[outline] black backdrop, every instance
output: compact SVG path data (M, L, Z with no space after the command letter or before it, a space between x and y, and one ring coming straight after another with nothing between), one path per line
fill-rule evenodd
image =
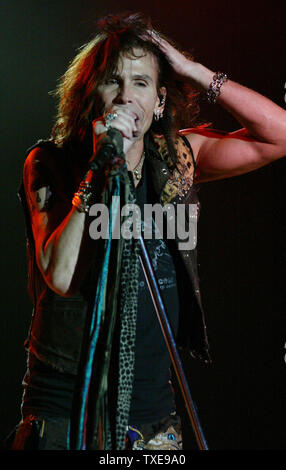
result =
M284 424L286 407L285 402L286 335L285 304L285 222L285 163L284 159L247 175L202 185L200 192L202 207L199 230L200 276L214 363L206 367L189 358L183 358L193 397L197 403L202 424L211 449L266 449L285 448ZM24 342L31 314L31 304L26 292L26 265L23 215L16 194L21 175L25 149L37 140L48 136L55 113L55 103L48 92L55 88L58 77L62 74L77 48L91 37L95 20L106 13L130 10L131 2L106 0L103 7L90 0L73 1L65 0L2 0L1 5L1 170L1 236L1 401L0 437L8 433L20 418L21 382L25 368ZM196 60L213 70L224 70L230 78L265 95L285 108L285 2L230 2L226 0L198 2L191 0L178 2L176 10L174 1L157 2L132 0L132 11L142 11L151 16L155 24L187 50L192 50ZM214 122L214 126L226 130L234 130L242 126L220 106L203 105L202 116ZM184 415L184 432L187 449L197 448L180 397L178 405Z

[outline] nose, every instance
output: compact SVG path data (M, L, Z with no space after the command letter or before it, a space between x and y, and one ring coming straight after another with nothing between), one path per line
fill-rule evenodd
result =
M118 92L113 101L114 104L125 104L132 103L133 101L132 92L131 87L127 84L122 82L119 87Z

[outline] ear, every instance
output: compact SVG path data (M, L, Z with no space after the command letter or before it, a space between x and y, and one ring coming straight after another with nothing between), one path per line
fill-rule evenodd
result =
M162 114L164 110L165 106L166 97L167 95L167 91L165 87L160 87L158 91L158 98L156 101L156 106L154 111L160 112Z

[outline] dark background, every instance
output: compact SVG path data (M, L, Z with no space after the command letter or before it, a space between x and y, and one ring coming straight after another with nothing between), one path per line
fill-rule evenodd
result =
M55 113L55 102L48 93L55 88L59 76L64 72L76 49L92 37L95 19L110 12L131 11L142 11L152 17L153 23L185 49L193 52L196 60L214 71L223 70L232 79L263 94L285 109L286 80L285 57L285 1L230 2L226 0L198 2L192 1L105 1L103 7L91 0L72 1L64 0L1 0L1 173L1 235L1 363L0 436L7 434L20 419L21 383L25 368L24 342L31 315L31 304L26 292L26 265L23 215L16 194L23 166L25 150L39 138L48 138ZM185 370L188 377L192 395L198 406L200 419L211 449L285 449L285 345L286 341L285 298L285 163L283 159L247 175L202 185L200 192L202 208L199 230L200 276L214 363L210 366L204 366L189 358L184 358ZM202 117L213 122L215 127L232 131L242 126L220 106L203 105ZM188 418L183 412L186 448L196 448ZM183 409L180 397L178 407Z

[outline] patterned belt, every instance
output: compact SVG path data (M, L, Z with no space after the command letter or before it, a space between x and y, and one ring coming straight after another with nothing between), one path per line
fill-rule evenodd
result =
M126 447L132 450L182 450L182 441L181 422L179 417L174 413L154 425L149 425L137 426L129 425L127 429L127 443Z

